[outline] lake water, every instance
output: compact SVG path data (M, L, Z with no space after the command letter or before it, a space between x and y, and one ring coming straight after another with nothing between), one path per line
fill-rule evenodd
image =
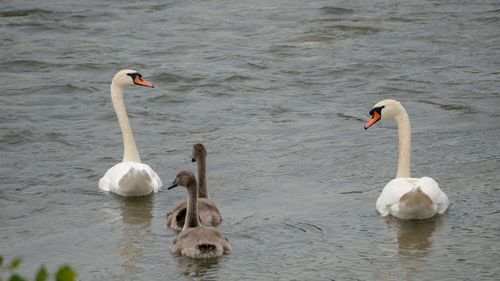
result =
M6 259L23 257L19 272L30 279L42 263L53 273L59 265L69 263L83 280L499 280L500 242L500 143L500 2L492 1L288 1L280 0L228 1L100 1L0 1L0 254ZM196 170L191 161L191 145L200 141L208 148L208 187L224 218L219 230L230 240L233 252L216 260L200 261L172 256L170 247L176 234L165 227L165 215L175 201L186 198L185 189L165 190L150 197L126 199L100 191L97 182L107 169L122 159L122 138L109 95L109 84L115 73L124 67L140 71L156 88L130 87L125 91L125 101L142 160L151 166L167 186L181 169ZM393 121L383 121L366 131L362 129L372 105L384 98L396 98L407 108L412 126L412 176L432 176L451 199L448 213L426 221L402 221L379 217L374 204L384 185L397 174L397 130Z

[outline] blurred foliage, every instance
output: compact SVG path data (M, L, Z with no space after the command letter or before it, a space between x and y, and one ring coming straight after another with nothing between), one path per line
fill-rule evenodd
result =
M42 266L39 271L36 277L36 281L42 281L46 280L48 276L48 272L46 271L45 267Z
M4 257L0 256L0 281L27 281L29 280L23 277L14 272L18 268L22 261L21 258L16 258L9 263L5 265L3 263L3 258ZM77 275L75 271L69 266L61 266L58 271L54 275L54 280L59 281L74 281ZM41 267L35 277L35 281L47 281L49 277L49 274L43 265ZM8 279L3 278L5 273L9 275Z

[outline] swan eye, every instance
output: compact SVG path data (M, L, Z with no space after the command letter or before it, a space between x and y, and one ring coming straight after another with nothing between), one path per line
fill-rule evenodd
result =
M134 73L134 78L133 76L134 79L137 78L141 81L144 81L141 74L139 73Z
M143 81L142 76L142 74L138 73L127 73L128 76L132 77L132 79L135 79L137 77L142 81Z
M376 111L380 116L381 114L382 109L386 106L381 106L379 107L375 107L370 110L369 115L372 116L373 116L373 115Z

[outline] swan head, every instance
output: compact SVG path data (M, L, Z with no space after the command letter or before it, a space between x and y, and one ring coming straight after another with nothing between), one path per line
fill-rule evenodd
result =
M363 126L366 130L380 120L388 119L393 118L399 114L400 114L402 106L398 101L391 99L387 99L379 102L375 104L369 113L371 117L369 121Z
M192 162L196 162L198 158L199 159L205 159L207 155L207 151L205 147L200 143L196 143L198 144L193 145L192 154Z
M143 79L141 74L134 70L126 69L118 72L114 77L112 81L112 85L113 85L123 88L134 85L144 86L153 88L154 86L150 83Z
M182 171L178 173L175 179L172 183L168 188L169 190L175 187L179 186L183 186L187 187L192 185L196 186L196 179L193 173L192 173L188 171Z

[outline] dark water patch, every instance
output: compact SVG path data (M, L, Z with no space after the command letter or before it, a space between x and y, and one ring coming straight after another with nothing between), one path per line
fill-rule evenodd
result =
M284 220L283 224L291 228L293 228L305 233L312 232L318 232L322 233L324 232L323 228L320 227L315 224L307 222L301 221L294 221L290 219L282 219Z
M248 76L240 75L232 75L228 77L224 79L223 78L223 82L239 82L248 80L252 80L253 78Z
M424 90L420 90L413 88L401 88L393 87L383 86L379 88L379 91L383 93L398 94L407 94L420 95L425 94L425 91Z
M298 49L296 45L294 44L284 44L280 45L272 46L269 49L268 54L272 54L276 57L281 59L282 58L295 57L297 53L296 53Z
M9 129L5 131L5 129L3 132L0 136L0 143L2 143L5 145L19 145L23 143L30 143L34 140L34 131L30 129L25 129L19 128L21 129Z
M343 32L347 32L351 35L371 35L379 32L383 30L382 29L373 27L365 26L345 25L332 25L327 27L330 28L334 30L339 30Z
M425 23L425 19L423 18L412 18L408 16L407 17L397 16L392 16L386 19L389 22L395 22L412 23Z
M269 68L269 66L264 62L258 63L254 61L255 62L249 62L247 63L248 65L249 66L256 69L264 70Z
M71 22L73 25L76 21L77 22L83 23L85 27L86 26L88 21L90 21L94 24L104 21L108 21L116 19L117 17L116 13L114 13L110 11L99 11L97 12L90 10L83 13L72 13L66 16L66 17L62 20Z
M151 103L164 104L173 104L184 103L188 100L186 99L188 98L177 95L176 95L167 91L167 92L163 93L165 94L152 96L147 98L147 101Z
M271 115L272 116L279 116L279 115L291 112L291 108L286 107L282 106L274 106L267 110Z
M351 116L344 114L340 113L336 113L336 116L345 120L351 120L361 122L363 123L367 121L358 117L352 116Z
M500 17L498 16L494 16L496 17L482 17L472 18L477 22L482 23L486 23L490 24L497 23L500 21Z
M464 114L476 114L480 112L475 108L471 106L464 105L448 104L441 104L436 102L425 100L418 100L419 102L436 106L440 108L441 109L448 111L459 111L463 113Z
M148 7L148 11L151 12L153 12L165 10L176 5L177 3L172 2L170 3L154 4Z
M48 28L43 30L46 31L49 29L46 24L34 22L29 22L25 23L21 22L9 22L5 24L6 27L15 28L20 28L19 32L20 31L29 32L29 31L42 30L42 28Z
M76 85L76 83L66 84L57 84L57 81L43 79L43 77L39 77L41 86L24 89L19 89L10 91L9 95L17 97L16 104L19 105L28 105L34 108L43 109L47 110L47 107L66 105L66 101L69 109L74 100L81 98L73 95L76 94L89 93L87 86L83 83ZM42 112L45 113L52 113L50 112Z
M491 14L496 14L496 15L500 14L500 9L494 9L486 11L486 13Z
M203 78L194 76L195 75L186 76L178 74L161 72L152 76L151 75L151 79L152 83L156 83L175 84L195 84L202 80L203 80Z
M355 10L351 9L344 8L340 7L325 6L321 8L320 9L320 10L328 14L339 15L344 15L351 14L355 12Z
M41 71L50 70L66 66L65 64L62 64L37 60L31 60L25 59L27 60L5 60L0 63L0 68L7 69L14 72L37 72Z
M326 43L333 40L340 38L337 34L333 33L328 29L321 29L323 30L310 31L305 34L294 39L294 41L300 43L302 47L306 48L308 47L312 49L316 49L318 47L315 43Z
M40 14L49 15L53 13L53 11L40 9L29 9L25 10L18 10L6 11L0 12L0 17L23 17L35 14Z
M94 70L103 71L119 69L125 66L119 62L111 61L102 61L101 59L101 62L85 62L77 64L69 64L65 66L71 70L84 71L96 71ZM74 59L80 59L81 55L77 55L74 57L60 58L63 59L67 59L70 61ZM110 75L109 81L105 82L110 83L112 76ZM75 50L73 50L74 54Z
M303 232L307 232L305 229L298 226L296 226L292 224L289 223L285 223L283 224L292 228L297 229Z
M343 195L356 194L360 194L365 192L367 191L350 191L346 192L340 192L339 194Z
M313 228L320 232L323 232L323 229L320 227L316 225L309 223L302 223L305 225Z

